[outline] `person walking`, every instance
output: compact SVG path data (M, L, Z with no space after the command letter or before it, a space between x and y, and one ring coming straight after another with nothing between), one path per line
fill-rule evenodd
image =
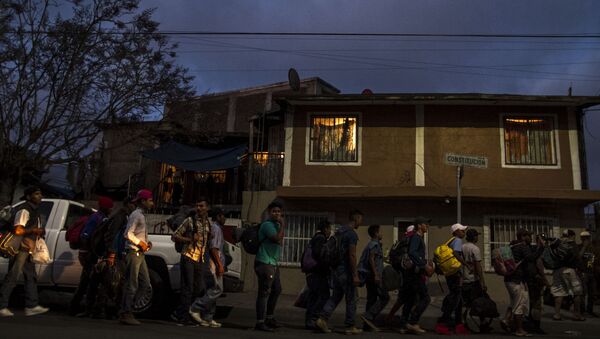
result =
M204 327L220 328L222 324L215 321L214 318L217 307L217 301L223 292L223 275L225 271L224 265L225 261L224 251L225 241L223 235L223 228L226 220L225 213L222 209L215 209L213 219L211 226L211 238L209 242L209 249L205 254L205 261L209 264L204 266L209 269L205 277L205 283L206 287L204 296L196 299L190 309L190 314L194 320Z
M204 266L208 264L208 257L206 257L211 229L211 225L208 217L209 205L206 198L201 197L197 199L195 206L195 215L186 218L176 230L172 236L172 240L176 243L181 244L180 266L181 272L181 285L180 302L172 318L182 325L190 325L191 317L203 326L204 321L190 310L194 295L200 294L194 289L203 289L204 285Z
M319 314L330 296L329 282L330 276L330 269L329 265L321 260L322 251L331 234L331 223L328 221L323 221L319 223L317 231L311 239L308 246L311 248L313 258L317 263L316 267L311 271L306 273L306 282L308 291L307 305L305 315L305 328L313 330L317 329L316 324Z
M589 316L598 317L598 316L594 311L594 303L596 279L595 280L594 273L595 256L590 231L584 231L580 233L581 244L578 245L578 252L580 265L579 270L584 288L584 292L583 299L581 303L581 312L586 312Z
M21 199L27 201L17 208L18 209L11 222L15 236L23 236L19 252L9 260L9 269L0 288L0 317L11 317L15 314L8 308L10 297L19 277L22 273L24 278L25 296L25 316L31 316L48 312L48 308L40 306L38 301L37 278L35 264L32 260L31 254L34 249L37 238L43 236L45 232L44 228L42 227L39 208L43 198L42 193L40 188L36 186L29 186L24 191L24 195Z
M551 289L551 292L555 300L555 312L553 316L553 320L558 321L562 321L561 310L563 298L569 296L573 297L573 312L575 321L584 321L585 319L581 313L581 305L583 293L583 285L576 271L580 266L577 248L575 241L575 232L572 230L564 230L560 241L555 252L559 254L560 268L554 270Z
M345 333L349 335L359 334L363 331L355 326L355 319L357 303L356 289L360 284L360 280L358 274L356 259L356 248L358 241L358 236L355 230L359 227L363 219L363 213L357 210L354 210L349 213L349 224L340 227L336 232L334 236L339 240L340 247L339 249L341 261L332 271L333 283L333 292L331 296L325 304L319 318L316 322L316 326L324 333L330 333L331 331L328 326L327 322L335 309L344 297L346 302L345 319Z
M152 192L146 189L143 189L138 192L134 201L138 207L129 216L127 227L124 232L124 236L126 240L126 252L125 259L126 265L123 295L119 317L119 323L126 325L140 325L141 323L132 314L134 300L138 291L145 290L151 287L148 269L145 259L145 253L152 248L152 244L148 239L148 231L145 216L145 212L152 208L154 204Z
M274 314L276 306L281 290L280 272L278 266L278 262L284 237L284 228L283 206L277 202L272 202L268 207L269 218L260 225L258 237L260 245L255 260L254 267L258 282L258 290L256 302L256 322L255 329L261 331L272 332L277 328L282 326L274 319Z
M363 330L370 330L379 331L379 329L374 323L375 319L385 307L389 301L390 297L388 292L384 289L382 284L383 266L383 250L381 242L382 238L379 225L370 225L368 231L368 235L372 238L363 251L359 263L358 269L360 274L365 282L367 291L367 300L365 312L361 317L364 323Z

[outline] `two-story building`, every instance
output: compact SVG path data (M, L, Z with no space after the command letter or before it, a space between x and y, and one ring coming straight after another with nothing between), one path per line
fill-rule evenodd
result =
M581 112L587 107L600 104L600 97L496 95L480 94L398 94L344 95L319 96L294 95L276 98L282 109L268 115L279 115L279 127L284 133L284 167L280 185L275 190L245 192L243 211L256 221L268 202L276 198L284 201L287 225L281 262L284 292L297 293L305 279L298 268L300 257L319 220L328 219L337 224L346 223L349 210L357 208L365 214L364 225L381 224L384 232L384 250L389 250L396 236L419 215L430 217L433 221L426 239L430 258L435 247L451 237L450 225L457 221L457 156L473 156L473 166L465 166L461 182L462 223L480 230L479 245L483 250L491 295L501 301L507 298L500 277L493 274L490 263L491 250L514 239L517 229L525 227L537 234L558 236L561 229L571 228L578 231L585 227L584 205L600 200L600 192L588 190ZM361 252L368 239L365 226L359 229ZM253 287L251 270L246 276L248 289ZM433 293L439 293L439 288L432 287Z

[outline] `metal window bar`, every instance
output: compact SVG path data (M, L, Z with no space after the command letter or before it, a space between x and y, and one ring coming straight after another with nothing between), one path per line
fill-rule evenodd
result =
M357 131L358 119L356 115L343 115L339 116L312 116L310 124L310 161L321 162L356 162L358 157L357 152L358 148Z
M556 165L555 146L553 135L554 118L548 116L532 118L514 116L504 117L505 158L507 164L520 165Z
M489 229L483 232L489 234L489 242L484 235L484 253L488 254L485 260L485 266L486 270L491 270L491 253L497 248L508 245L512 240L516 239L516 233L521 227L529 230L534 234L545 234L550 237L558 237L560 230L557 219L552 217L530 216L492 216L486 217L486 225Z
M283 243L279 264L282 266L293 267L299 267L305 247L316 232L318 224L322 221L328 220L331 215L330 213L288 212L285 217L286 221L285 237Z

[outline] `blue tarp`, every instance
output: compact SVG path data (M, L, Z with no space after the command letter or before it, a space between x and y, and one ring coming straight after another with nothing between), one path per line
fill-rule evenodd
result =
M201 172L205 171L218 170L233 168L240 166L241 157L247 152L247 145L239 145L234 147L223 149L205 149L181 144L174 141L170 141L157 148L141 152L143 157L172 165L182 169Z

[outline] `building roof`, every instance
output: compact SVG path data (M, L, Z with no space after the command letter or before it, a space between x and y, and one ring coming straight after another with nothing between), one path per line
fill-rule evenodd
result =
M274 99L281 103L286 103L294 105L410 105L421 104L444 105L513 105L536 106L570 106L584 108L596 105L600 105L600 96L552 96L530 95L496 94L470 93L390 93L388 94L374 94L370 95L360 94L316 95L307 95L275 96Z

